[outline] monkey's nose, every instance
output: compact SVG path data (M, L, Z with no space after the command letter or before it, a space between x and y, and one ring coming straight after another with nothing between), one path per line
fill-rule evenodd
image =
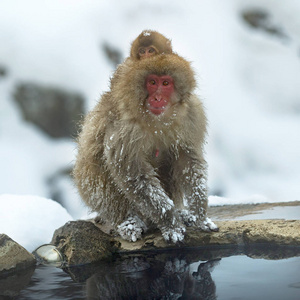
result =
M155 101L160 102L162 101L162 96L158 95L155 96Z

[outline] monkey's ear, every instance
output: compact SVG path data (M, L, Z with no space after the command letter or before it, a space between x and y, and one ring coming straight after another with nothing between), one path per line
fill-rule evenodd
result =
M136 39L132 42L131 46L130 55L131 58L136 60L139 59L139 50L138 52L139 45L137 39Z

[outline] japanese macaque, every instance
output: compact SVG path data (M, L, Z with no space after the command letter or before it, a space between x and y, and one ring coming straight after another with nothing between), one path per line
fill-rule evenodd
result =
M175 243L183 240L187 225L206 231L217 230L217 226L206 217L207 203L207 191L206 180L207 166L202 154L206 132L206 118L202 104L193 92L196 84L193 70L186 60L176 54L158 54L146 59L137 60L133 63L122 63L111 82L110 91L104 93L96 107L86 116L78 141L78 153L74 171L74 177L82 199L92 210L98 213L101 220L110 223L122 238L133 242L140 238L147 229L155 227L160 230L165 240Z
M161 34L155 31L145 30L134 40L131 47L130 56L133 60L139 60L143 59L159 54L170 54L174 51L172 51L171 41Z

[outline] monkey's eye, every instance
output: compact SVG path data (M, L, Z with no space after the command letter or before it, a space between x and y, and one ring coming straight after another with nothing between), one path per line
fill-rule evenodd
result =
M145 54L145 49L144 48L140 48L139 51L140 54Z
M151 47L150 47L148 51L150 53L154 53L155 51L155 49Z
M152 85L155 85L156 84L155 80L151 79L153 80L151 80L148 82Z
M163 84L165 86L169 85L169 82L168 81L164 81Z

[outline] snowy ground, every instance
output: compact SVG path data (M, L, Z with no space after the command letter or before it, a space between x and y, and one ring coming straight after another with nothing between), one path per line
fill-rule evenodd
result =
M52 238L54 230L55 230L63 225L67 222L72 220L72 218L65 208L56 202L52 200L34 196L1 195L0 196L0 204L1 208L0 213L0 232L4 233L17 242L29 251L31 252L39 246L50 242Z
M150 2L111 0L96 1L56 0L38 1L2 0L0 6L0 66L7 68L7 76L0 76L0 194L25 194L36 195L46 198L50 197L49 178L59 171L72 166L75 154L75 144L70 140L49 138L33 125L23 121L18 108L12 100L12 90L18 81L32 81L80 92L86 96L88 109L92 108L101 93L107 89L113 68L101 49L101 44L106 43L128 55L130 43L143 29L153 29L161 32L172 39L174 49L181 55L191 60L198 76L198 92L206 107L209 120L209 138L206 150L209 167L209 183L211 194L223 196L210 198L211 205L241 203L288 201L299 200L300 196L300 133L300 18L300 2L295 0L279 1L263 0L218 0L162 1L154 0ZM241 12L249 8L260 8L270 13L269 23L281 29L288 38L284 39L260 30L255 30L242 21ZM87 212L80 201L70 179L64 178L58 183L64 197L64 205L72 217L60 207L61 221L85 216ZM1 200L0 212L5 216L9 215L21 229L28 220L20 215L27 203L13 202L13 210ZM35 220L37 229L40 222L51 222L50 231L59 224L48 219L54 212L51 204L49 208L46 204L41 211L44 218ZM0 232L9 233L9 227L4 228L1 221Z

